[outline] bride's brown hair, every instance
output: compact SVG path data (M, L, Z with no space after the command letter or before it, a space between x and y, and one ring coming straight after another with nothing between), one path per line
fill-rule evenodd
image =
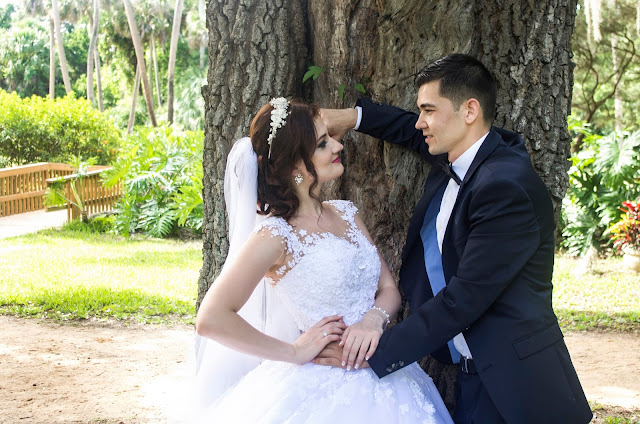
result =
M253 148L258 156L258 201L259 213L264 215L269 214L281 217L287 220L294 216L299 206L299 200L296 194L292 172L298 163L302 160L307 170L313 176L313 181L309 189L310 196L319 202L321 201L312 193L317 185L317 174L311 159L315 151L317 138L314 121L319 115L319 109L315 106L294 100L289 103L287 116L284 125L276 131L276 135L272 142L270 160L268 139L271 127L271 113L274 107L268 103L260 109L252 121L250 129L250 136Z

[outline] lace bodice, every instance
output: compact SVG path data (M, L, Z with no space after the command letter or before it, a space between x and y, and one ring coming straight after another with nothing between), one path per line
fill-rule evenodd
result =
M283 219L278 217L270 217L261 222L254 231L263 236L280 237L285 245L288 261L276 271L277 278L268 280L287 306L300 329L304 332L323 317L338 314L343 316L345 324L351 325L359 321L362 317L373 305L379 278L381 265L376 249L358 228L355 222L356 207L349 201L334 200L327 203L336 208L348 226L343 238L330 232L318 233L310 233L303 229L295 229Z

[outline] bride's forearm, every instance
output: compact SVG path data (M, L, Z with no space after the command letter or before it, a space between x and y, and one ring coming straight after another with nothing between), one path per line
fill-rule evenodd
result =
M199 313L196 322L196 331L199 335L212 339L225 346L237 351L265 359L287 362L296 362L295 351L293 345L267 335L259 331L252 326L239 315L232 311L226 311L213 314L206 318Z

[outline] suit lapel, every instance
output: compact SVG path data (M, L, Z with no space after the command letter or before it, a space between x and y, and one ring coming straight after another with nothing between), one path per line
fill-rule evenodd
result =
M478 167L495 149L501 140L502 142L502 137L498 134L494 128L492 127L489 133L479 149L466 174L461 187L460 192L462 192L462 186L470 180Z

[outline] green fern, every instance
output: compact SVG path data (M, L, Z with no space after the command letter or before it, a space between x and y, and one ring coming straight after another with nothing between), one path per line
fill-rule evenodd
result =
M140 129L138 133L129 137L127 141L129 147L124 147L122 155L114 162L114 169L107 177L110 184L122 183L126 195L117 206L118 213L114 226L120 234L131 234L135 232L142 232L155 237L163 237L175 232L176 226L185 226L197 230L201 229L203 217L202 196L195 193L202 190L202 162L203 132L184 132L175 127L162 126L154 129Z
M606 235L606 230L619 216L619 206L623 201L637 198L640 194L640 132L616 134L611 134L605 137L594 134L590 127L578 121L570 120L570 129L585 134L584 148L571 158L572 165L569 171L570 184L563 203L562 222L562 245L572 254L583 254L592 246L600 250L611 245L610 241Z

